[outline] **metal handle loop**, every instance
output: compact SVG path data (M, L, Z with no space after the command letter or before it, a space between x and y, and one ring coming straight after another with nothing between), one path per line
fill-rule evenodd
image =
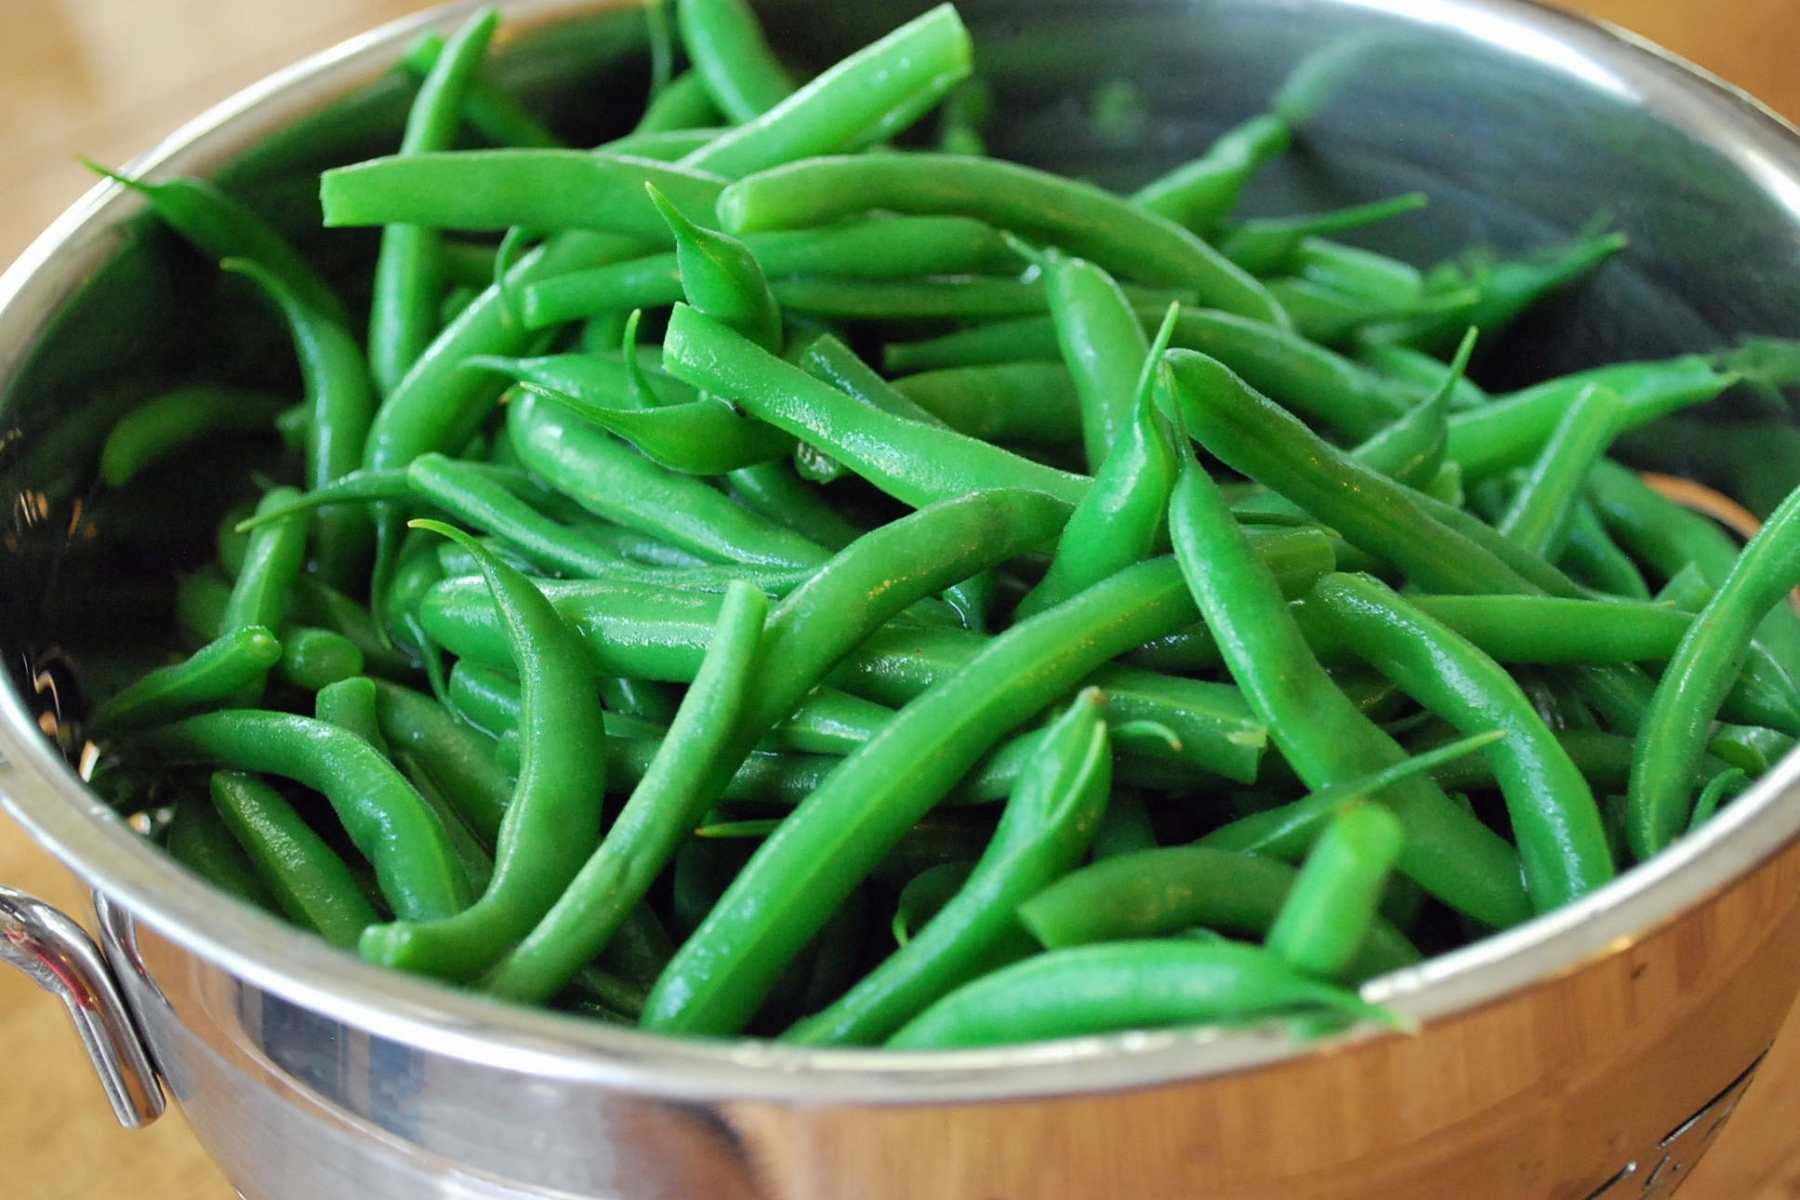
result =
M23 892L0 885L0 958L16 967L65 1003L119 1123L128 1128L146 1127L164 1112L166 1103L159 1081L101 950L81 926L59 910Z

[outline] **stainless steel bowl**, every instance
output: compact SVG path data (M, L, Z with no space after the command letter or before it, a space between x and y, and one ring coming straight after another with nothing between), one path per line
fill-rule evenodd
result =
M15 893L0 893L0 951L65 996L125 1121L152 1120L166 1088L237 1187L258 1200L576 1197L705 1198L1390 1197L1588 1197L1668 1194L1717 1130L1800 989L1800 758L1783 764L1700 833L1575 906L1368 986L1367 994L1421 1020L1420 1036L1353 1035L1322 1046L1295 1046L1273 1031L1157 1033L928 1056L665 1040L509 1007L368 967L204 887L125 827L81 782L67 748L43 734L78 686L57 661L78 581L127 575L131 556L78 538L103 375L159 348L182 283L130 217L138 202L103 184L61 217L0 280L0 475L8 507L0 635L11 677L0 691L0 792L13 816L94 888L102 961L76 926ZM1257 107L1293 65L1331 46L1341 87L1302 151L1259 189L1267 206L1332 203L1422 185L1435 199L1426 217L1396 227L1394 249L1422 255L1480 236L1504 245L1542 241L1608 208L1635 248L1575 299L1550 306L1494 352L1490 375L1537 375L1605 358L1709 347L1739 332L1800 333L1800 140L1748 98L1626 36L1508 0L1141 0L1135 4L972 0L964 8L1001 97L1000 151L1122 184L1178 159ZM375 80L414 31L455 21L455 7L391 25L282 72L198 119L132 166L149 174L208 173L306 114ZM821 63L899 20L907 4L812 5L771 5L784 44ZM634 51L624 15L610 13L576 39L517 40L506 66L526 86L555 94L576 68ZM404 100L380 83L327 125L339 153L357 153L364 120L391 126ZM1094 121L1096 88L1116 79L1137 85L1142 119ZM591 4L536 0L511 6L515 27L561 27Z

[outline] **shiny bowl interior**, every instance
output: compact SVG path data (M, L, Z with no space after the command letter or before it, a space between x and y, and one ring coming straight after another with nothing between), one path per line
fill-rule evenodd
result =
M1329 49L1336 86L1298 152L1258 182L1246 206L1260 212L1302 211L1421 188L1432 207L1371 237L1370 244L1423 262L1475 240L1515 250L1570 234L1602 211L1634 239L1631 250L1575 295L1549 303L1483 352L1477 377L1497 387L1604 361L1714 348L1748 332L1800 336L1800 136L1745 97L1646 46L1579 20L1508 0L1155 0L1128 4L973 0L961 5L999 99L993 152L1124 187L1193 154L1221 129L1257 111L1298 62ZM0 549L0 637L8 672L0 697L0 799L29 830L91 883L168 936L267 991L384 1036L485 1063L669 1095L901 1101L1067 1093L1231 1071L1312 1051L1271 1030L1144 1034L929 1056L668 1040L502 1005L369 967L201 885L127 828L80 782L82 673L93 649L148 644L171 590L170 565L204 556L213 525L107 512L90 475L112 385L147 361L204 352L180 326L238 336L226 313L199 312L194 273L121 188L104 183L85 195L0 278L0 482L9 515ZM1622 946L1727 885L1800 832L1800 760L1789 759L1700 833L1574 906L1372 984L1366 993L1422 1020L1484 1003ZM455 5L387 26L274 76L181 129L129 168L146 174L220 173L266 204L295 204L293 181L260 176L252 147L334 100L339 142L310 167L379 152L399 128L406 92L384 73L417 29L452 25L466 6ZM598 137L627 118L577 83L597 76L634 98L644 81L639 20L575 0L515 3L501 69L520 90L574 129ZM824 64L924 7L908 3L821 5L789 0L764 6L778 42L802 62ZM212 515L230 498L219 477L194 471L172 506ZM1706 417L1725 423L1768 416L1740 397L1726 397ZM1660 467L1683 469L1681 449L1638 439ZM357 253L347 240L326 239L325 254Z

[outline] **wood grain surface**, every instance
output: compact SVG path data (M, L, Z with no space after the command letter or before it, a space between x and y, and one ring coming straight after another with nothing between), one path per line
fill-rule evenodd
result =
M0 0L0 262L9 260L90 182L72 158L77 151L104 161L122 161L209 105L287 62L423 5L409 0ZM10 971L0 970L0 1041L8 1059L0 1089L0 1195L26 1200L71 1200L128 1195L150 1200L223 1200L233 1194L174 1112L146 1132L124 1133L115 1124L59 1005ZM1800 0L1567 0L1565 6L1615 22L1670 47L1761 98L1791 118L1800 118ZM1797 1011L1733 1121L1682 1193L1684 1200L1800 1200L1800 1015ZM9 821L0 821L0 879L80 914L87 910L83 890Z

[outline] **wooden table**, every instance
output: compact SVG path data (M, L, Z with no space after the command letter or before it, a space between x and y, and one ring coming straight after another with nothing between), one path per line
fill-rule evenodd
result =
M294 59L418 7L412 0L6 0L4 37L0 37L0 262L8 260L91 181L72 159L76 152L119 162L215 101ZM0 1041L10 1058L0 1094L0 1193L26 1200L75 1200L127 1194L150 1200L220 1200L232 1194L179 1117L173 1114L147 1131L127 1134L116 1127L59 1006L11 971L0 971ZM1800 44L1800 2L1784 0L1566 0L1566 6L1621 23L1688 56L1800 119L1800 73L1791 69ZM1729 1129L1682 1193L1684 1200L1800 1200L1800 1016L1797 1011ZM8 822L0 822L0 878L80 914L85 897L65 872Z

